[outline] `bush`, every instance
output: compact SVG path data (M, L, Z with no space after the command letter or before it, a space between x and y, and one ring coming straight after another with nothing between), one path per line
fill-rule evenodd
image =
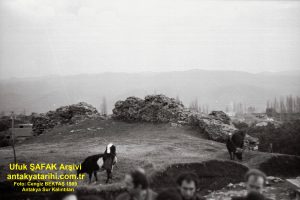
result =
M7 137L5 134L0 134L0 147L10 146L10 139L8 138Z
M270 144L272 143L273 147L273 152L280 153L295 155L300 155L300 120L295 120L297 121L283 123L279 128L277 128L272 124L270 123L266 126L262 127L258 127L254 126L249 128L248 130L248 134L255 137L258 137L260 142L259 146L259 150L262 151L268 151L269 149Z
M0 132L8 130L10 127L10 121L5 119L6 120L0 120Z
M264 172L269 176L291 177L296 177L300 175L300 169L299 171L300 161L300 157L298 156L284 155L277 155L279 156L274 156L269 159L268 159L259 165L259 169L260 169Z

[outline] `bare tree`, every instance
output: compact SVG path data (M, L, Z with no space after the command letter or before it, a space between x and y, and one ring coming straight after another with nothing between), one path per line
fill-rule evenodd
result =
M107 115L107 104L105 96L104 98L103 96L101 105L100 109L100 113L103 115Z
M267 100L267 108L271 108L272 104L271 104L270 100Z
M229 112L229 108L227 104L226 106L225 111L227 114Z
M176 99L176 103L181 103L179 96L177 94Z
M277 98L275 97L274 99L272 109L273 107L275 111L278 112L279 109L277 108L279 108Z
M297 96L296 99L296 113L300 113L300 97Z
M286 103L287 113L293 113L293 99L292 95L288 96L286 98Z
M200 112L198 111L202 109L199 109L198 99L196 98L195 100L190 103L189 108L191 110L196 112Z
M250 113L255 113L256 108L254 106L250 106L247 108L247 112Z
M209 105L207 103L205 106L205 113L208 114L209 112Z

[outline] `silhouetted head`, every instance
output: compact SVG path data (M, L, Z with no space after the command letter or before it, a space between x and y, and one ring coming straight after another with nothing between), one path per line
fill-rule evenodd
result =
M198 185L198 178L196 174L192 173L184 173L178 176L177 181L176 181L181 195L183 199L187 200L189 199L193 199L196 194L196 190Z
M124 180L126 188L129 193L134 196L140 193L140 191L147 189L148 189L149 185L147 177L144 171L145 170L138 169L136 169L130 172L130 173L125 175L125 180Z
M255 169L251 169L246 173L245 177L246 181L246 186L248 193L253 192L263 193L262 192L262 191L266 182L266 175L262 172L259 170Z
M246 131L244 130L239 130L234 133L237 134L238 134L244 137L246 136Z
M114 144L110 143L106 146L105 154L111 154L115 156L116 156L116 146Z

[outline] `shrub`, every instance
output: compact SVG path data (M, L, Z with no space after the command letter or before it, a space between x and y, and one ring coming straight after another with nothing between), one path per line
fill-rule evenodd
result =
M10 140L11 139L7 138L6 134L1 134L6 132L2 132L0 135L0 147L3 147L11 145L10 144Z
M0 120L0 132L3 131L5 131L9 129L10 127L10 121L5 119L6 120Z
M273 152L280 153L295 155L300 155L300 120L295 120L297 121L283 123L279 128L277 128L272 124L270 123L266 126L262 127L258 127L254 126L249 128L248 130L248 134L255 137L258 137L260 142L259 146L259 150L262 151L268 151L269 149L270 144L272 143L273 147Z

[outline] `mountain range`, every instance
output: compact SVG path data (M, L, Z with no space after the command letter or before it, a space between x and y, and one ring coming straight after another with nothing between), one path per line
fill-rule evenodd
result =
M130 96L144 97L149 94L164 94L170 97L179 98L187 108L190 103L196 99L200 105L208 105L210 110L223 110L235 103L242 103L246 106L255 106L258 111L263 111L266 106L266 101L275 97L290 95L300 95L300 71L269 72L255 73L257 74L239 71L220 71L198 70L190 70L186 71L158 72L128 73L116 73L84 74L65 76L54 75L45 77L21 78L13 78L0 80L0 111L8 112L14 110L16 113L25 111L28 115L32 112L44 112L55 109L60 106L67 105L84 101L91 104L99 109L105 97L107 103L108 113L110 113L116 101L125 99Z

